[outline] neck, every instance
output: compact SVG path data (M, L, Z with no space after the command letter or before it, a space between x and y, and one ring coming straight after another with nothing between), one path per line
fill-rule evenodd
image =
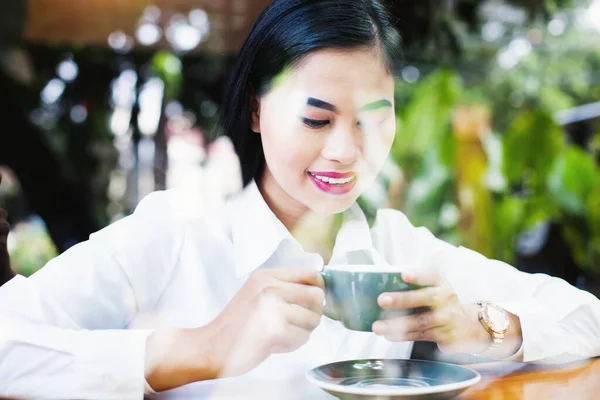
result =
M291 233L296 228L300 220L308 213L309 209L305 206L299 204L286 193L279 185L268 171L266 171L259 185L259 189L265 201L274 214Z
M334 225L334 215L326 215L313 212L307 207L298 203L285 192L270 173L266 171L259 185L259 189L266 203L275 215L303 247L308 253L317 253L321 255L325 263L329 262L335 239L335 232L331 232Z

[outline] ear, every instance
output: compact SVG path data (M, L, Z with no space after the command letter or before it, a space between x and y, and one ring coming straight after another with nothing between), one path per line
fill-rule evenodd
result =
M251 116L250 127L252 131L256 133L260 133L260 102L256 96L253 89L251 89L250 98L250 108Z

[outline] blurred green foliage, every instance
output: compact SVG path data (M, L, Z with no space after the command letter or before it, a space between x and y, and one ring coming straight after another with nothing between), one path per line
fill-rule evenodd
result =
M38 218L31 218L26 221L21 221L10 234L15 243L14 247L10 253L11 268L17 273L27 277L33 274L48 262L57 256L58 252L55 246L47 232L44 223Z
M487 194L477 193L475 217L480 223L484 221L487 226L481 231L488 237L478 238L479 248L474 248L487 256L514 263L515 245L519 236L532 229L540 223L550 221L558 223L577 263L583 269L600 270L600 168L595 160L593 151L586 151L569 143L566 134L548 110L541 107L521 109L505 131L500 134L489 133L483 140L495 142L495 146L482 146L487 152L488 164L477 167L485 169L480 175L486 177L496 168L501 176L501 184L483 179L482 183ZM443 69L429 75L414 87L398 107L398 129L391 156L404 171L405 187L399 200L395 202L415 224L425 226L435 234L461 245L473 243L473 238L465 237L458 226L460 218L444 218L445 210L459 208L457 190L459 161L456 157L457 140L451 126L453 111L465 101L472 101L472 95L462 83L459 73ZM494 96L491 92L488 101L494 114ZM501 155L493 154L499 150Z

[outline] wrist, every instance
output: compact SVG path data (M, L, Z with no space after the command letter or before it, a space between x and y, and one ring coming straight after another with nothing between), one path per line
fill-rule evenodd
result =
M219 340L218 330L215 325L211 324L199 328L186 330L183 335L187 337L184 341L188 352L190 348L198 350L193 352L190 361L191 368L197 381L210 380L219 378L222 374L223 368L222 361L222 357L219 357L217 350L217 344Z
M474 354L495 359L506 359L515 355L521 347L522 341L520 322L519 318L498 306L491 303L483 303L474 304L474 309L477 309L476 320L478 342L481 343L480 350L474 352Z
M480 306L476 303L463 305L463 309L467 315L470 322L469 326L470 326L469 353L476 354L480 354L486 351L490 346L492 341L490 333L484 328L479 320L479 314Z
M171 389L197 381L215 379L218 375L211 361L210 350L210 339L208 330L203 328L195 329L180 329L158 330L154 332L148 337L146 347L146 358L145 373L146 381L153 390L157 392Z

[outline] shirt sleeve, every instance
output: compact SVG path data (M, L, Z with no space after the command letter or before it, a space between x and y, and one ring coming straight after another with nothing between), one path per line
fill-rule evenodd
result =
M184 230L173 215L166 191L149 195L141 202L133 214L90 236L89 240L72 247L29 278L18 276L0 288L0 396L35 398L127 399L142 398L145 391L144 365L146 340L151 331L127 329L137 312L151 310L162 293L175 265L183 238Z
M503 262L488 259L480 254L463 247L457 247L436 238L426 229L414 227L401 212L387 209L384 219L395 221L390 226L383 241L394 264L418 267L439 268L450 283L463 303L473 303L483 300L493 302L519 317L523 336L521 351L525 362L537 362L560 363L600 356L600 300L590 293L576 288L561 279L542 274L531 274L522 272Z

